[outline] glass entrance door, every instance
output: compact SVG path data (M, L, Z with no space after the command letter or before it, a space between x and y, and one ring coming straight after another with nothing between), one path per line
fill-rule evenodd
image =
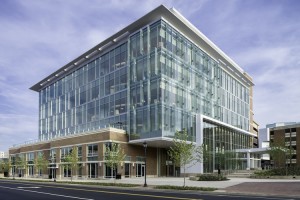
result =
M88 178L97 178L98 176L98 163L88 163Z
M130 168L131 164L129 163L125 163L125 177L128 177L126 178L130 177Z
M57 179L56 178L56 165L54 164L55 165L51 164L50 163L49 174L49 178Z
M136 166L136 177L144 177L145 171L145 165L140 163L137 163Z

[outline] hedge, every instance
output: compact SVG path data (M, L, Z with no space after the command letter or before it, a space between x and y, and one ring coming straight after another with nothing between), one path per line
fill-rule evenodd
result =
M300 176L300 167L289 167L287 168L276 168L268 170L256 171L255 170L254 175L261 176Z

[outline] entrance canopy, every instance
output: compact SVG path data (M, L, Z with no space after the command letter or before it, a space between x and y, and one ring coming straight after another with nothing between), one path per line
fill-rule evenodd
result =
M261 167L261 161L260 157L258 160L255 156L255 155L259 155L266 154L269 149L270 148L266 147L264 148L259 148L243 149L236 149L236 152L241 153L246 153L247 155L247 168L245 169L250 170L252 168L257 168Z
M270 149L267 147L263 148L259 148L243 149L236 149L235 151L239 153L250 153L263 154L268 153L266 152Z

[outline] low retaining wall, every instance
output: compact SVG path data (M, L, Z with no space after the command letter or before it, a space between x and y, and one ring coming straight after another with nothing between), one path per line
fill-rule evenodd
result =
M249 178L260 179L300 179L300 176L252 176Z

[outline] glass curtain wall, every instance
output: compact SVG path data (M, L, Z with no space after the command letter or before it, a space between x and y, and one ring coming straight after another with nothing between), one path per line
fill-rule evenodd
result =
M234 151L237 149L248 149L252 147L251 136L233 129L226 127L220 125L209 121L204 119L203 126L203 157L204 173L211 173L215 170L224 170L230 172L239 169L244 169L245 165L244 165L242 160L239 154Z
M176 30L169 24L161 20L140 30L131 36L129 41L130 71L130 140L136 139L162 136L169 137L173 137L176 130L186 129L190 135L195 136L195 116L199 113L232 125L248 131L249 129L249 89L224 70L219 63L209 56L197 46Z
M130 139L158 137L173 137L176 130L186 129L190 135L195 136L195 114L202 114L248 131L249 127L249 89L223 69L221 65L192 42L163 20L160 20L143 28L131 35L127 42L84 64L75 71L67 75L60 80L40 91L39 139L43 140L113 126L125 129L130 132Z
M35 175L34 158L35 160L34 152L31 152L26 154L27 162L28 172L28 176L32 177L33 176Z
M127 59L127 43L118 46L101 56L93 59L65 77L51 85L40 91L40 96L39 137L40 140L48 140L56 137L88 131L94 130L111 126L115 126L117 122L122 124L122 128L126 129L127 115L127 67L126 63Z

